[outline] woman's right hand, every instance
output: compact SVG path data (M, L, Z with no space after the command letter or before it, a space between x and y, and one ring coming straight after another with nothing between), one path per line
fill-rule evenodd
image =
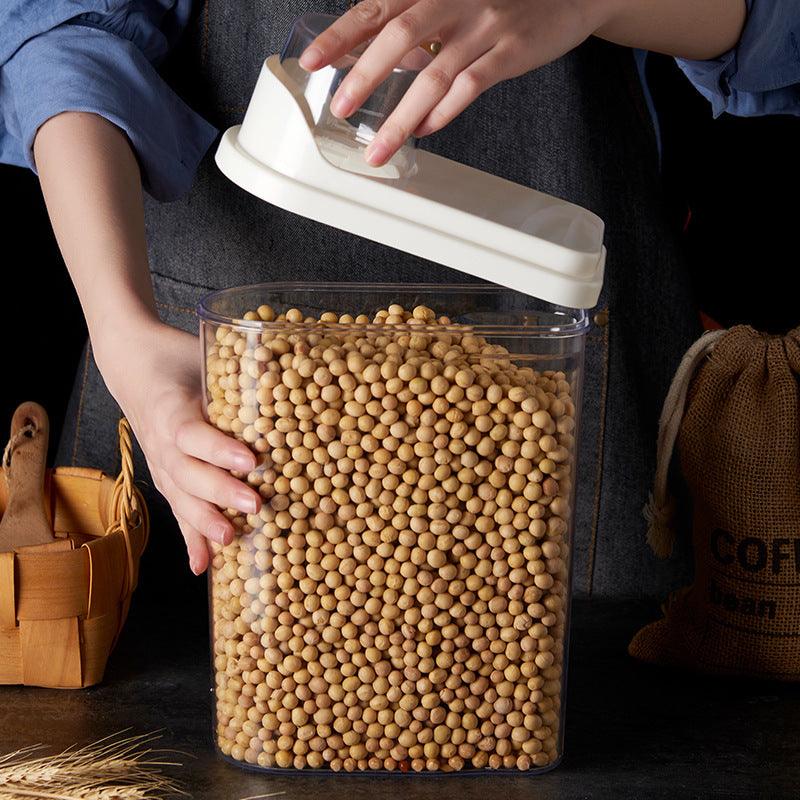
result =
M106 337L98 338L95 354L99 368L110 390L127 417L146 458L154 485L166 499L176 517L185 540L191 569L196 574L201 574L209 564L208 540L221 544L228 544L234 536L234 526L218 508L234 509L247 514L258 514L263 500L256 491L230 474L228 470L246 473L256 468L256 458L247 446L216 429L205 421L202 408L203 390L201 383L199 343L197 337L154 321L132 331L126 329L117 346Z
M34 150L43 190L55 232L86 317L97 364L110 391L126 415L143 450L155 486L168 500L185 538L192 570L199 575L209 564L208 540L224 544L233 538L234 526L218 508L256 514L261 507L261 495L227 471L246 473L255 468L256 458L248 447L204 422L198 338L162 324L158 319L148 263L139 165L127 137L114 124L93 113L67 112L46 120L36 135Z

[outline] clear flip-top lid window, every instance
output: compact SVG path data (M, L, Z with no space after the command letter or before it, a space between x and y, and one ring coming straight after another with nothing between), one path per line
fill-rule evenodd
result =
M370 167L364 159L363 153L381 126L398 104L419 73L431 60L431 55L420 47L410 52L355 113L343 120L336 117L330 112L330 101L344 79L370 42L361 45L333 64L314 72L308 72L299 65L299 58L314 39L335 21L337 17L325 14L306 14L294 23L280 57L281 65L303 95L315 125L315 138L323 156L337 166L354 172L387 178L403 178L414 174L416 163L415 155L416 139L410 138L387 164L379 168Z

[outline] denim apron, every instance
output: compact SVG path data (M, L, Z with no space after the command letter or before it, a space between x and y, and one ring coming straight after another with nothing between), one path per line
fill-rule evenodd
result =
M589 208L605 220L608 255L605 286L588 334L573 554L573 586L579 596L659 596L686 577L688 561L684 551L666 565L654 559L646 543L642 512L653 471L658 412L671 376L684 350L699 332L686 267L675 232L668 227L662 205L655 139L631 51L593 39L554 63L490 89L445 130L421 142L422 148ZM145 201L150 262L159 312L164 322L197 333L196 303L203 294L216 288L260 282L293 280L451 283L471 280L463 274L277 209L246 193L223 177L213 162L213 147L201 165L192 191L182 200L166 204ZM347 0L301 1L287 5L271 0L242 0L236 3L207 2L197 8L195 18L167 67L166 77L192 106L222 130L241 121L264 57L279 51L293 19L309 10L342 13ZM59 463L98 466L112 473L118 468L115 427L121 413L106 389L88 344L76 378ZM140 584L173 593L190 586L182 542L167 506L150 485L141 452L135 463L153 512L153 530Z

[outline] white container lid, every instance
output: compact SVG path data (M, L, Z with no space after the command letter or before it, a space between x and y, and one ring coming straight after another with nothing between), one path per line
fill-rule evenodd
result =
M415 174L398 180L383 168L374 169L361 160L352 166L316 141L313 118L301 91L275 54L265 61L242 125L230 128L222 137L215 159L222 173L245 190L278 207L547 301L572 308L592 308L601 292L606 251L603 242L604 226L601 219L584 208L425 151L417 151Z

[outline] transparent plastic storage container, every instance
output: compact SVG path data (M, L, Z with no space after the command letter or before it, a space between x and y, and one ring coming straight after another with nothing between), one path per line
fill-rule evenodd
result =
M559 763L562 753L570 588L570 553L586 315L495 286L260 284L215 292L199 303L207 418L213 425L247 443L258 457L259 468L241 477L261 492L265 505L256 516L227 511L238 532L230 546L216 546L209 575L215 744L226 760L251 768L441 773L490 769L544 771Z

